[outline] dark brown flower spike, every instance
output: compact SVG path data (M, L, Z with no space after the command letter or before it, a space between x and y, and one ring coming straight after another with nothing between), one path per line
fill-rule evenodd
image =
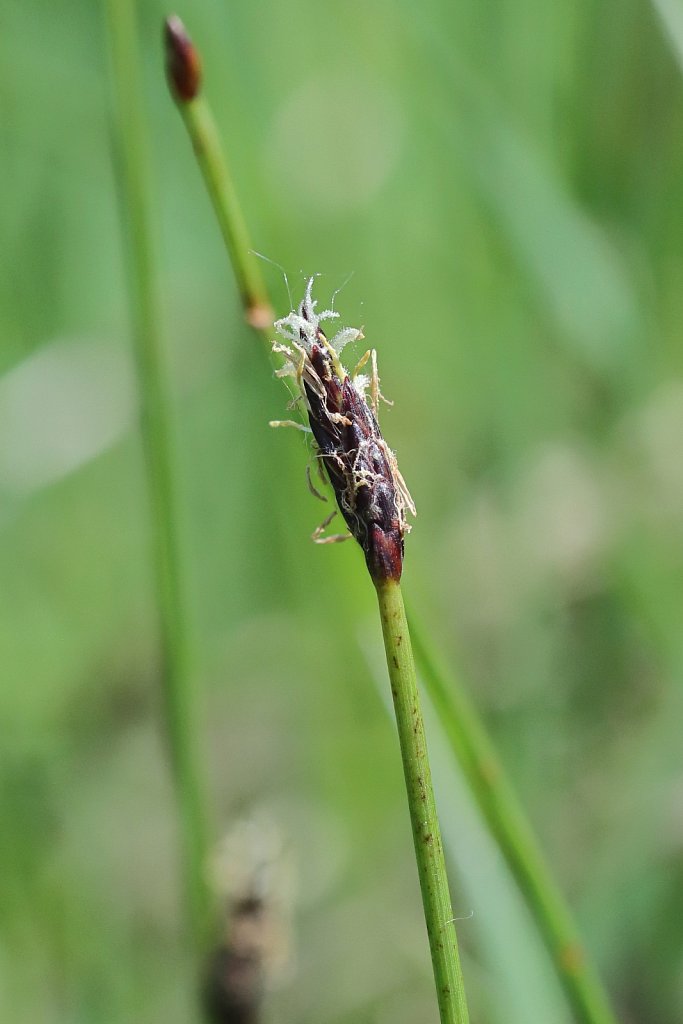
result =
M189 36L181 19L175 15L171 15L164 22L164 38L166 54L166 68L168 80L176 101L183 103L189 102L197 96L201 87L201 62L197 51Z
M415 506L398 468L395 457L384 440L377 419L377 407L380 396L375 351L368 351L351 374L342 366L339 356L345 344L363 337L362 332L354 328L344 328L329 341L320 326L321 321L339 316L332 309L317 314L311 292L313 281L311 277L299 308L274 324L276 329L289 343L273 342L273 350L285 356L286 364L277 374L295 377L318 452L334 491L337 503L351 534L363 549L370 574L375 582L400 579L403 559L403 538L409 527L406 522L406 509L415 515ZM371 359L372 373L370 377L357 372ZM371 403L365 396L370 389Z

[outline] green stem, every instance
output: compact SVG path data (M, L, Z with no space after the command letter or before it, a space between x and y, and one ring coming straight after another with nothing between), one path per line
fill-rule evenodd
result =
M415 670L400 584L393 580L376 583L386 654L396 718L426 924L428 933L441 1020L442 1024L466 1024L469 1020L439 824L437 816Z
M411 629L421 677L444 730L480 808L530 909L550 953L569 1002L580 1024L617 1024L606 993L597 974L585 954L571 913L549 870L524 812L498 761L491 739L466 693L441 666L411 614Z
M195 154L206 184L233 267L248 323L256 329L263 330L272 326L273 315L265 286L257 263L251 255L252 248L249 235L226 159L223 152L214 118L203 96L199 95L192 100L178 104L194 148Z
M148 164L145 144L147 131L142 111L135 0L106 0L106 11L114 105L113 122L117 146L119 181L124 218L131 311L141 404L141 428L151 509L151 522L156 595L160 624L165 722L180 820L186 912L195 950L201 947L206 925L207 895L204 878L206 840L204 798L196 746L196 710L188 663L187 623L184 605L171 451L169 402L162 370L162 349L155 294L149 209Z

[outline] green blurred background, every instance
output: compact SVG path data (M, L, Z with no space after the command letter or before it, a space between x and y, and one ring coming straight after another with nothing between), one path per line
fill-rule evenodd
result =
M683 1019L683 458L683 77L683 6L675 0L611 0L388 3L234 3L188 0L180 13L204 54L207 93L220 123L257 250L285 266L296 298L311 271L324 304L354 270L336 305L379 351L384 391L396 403L381 420L419 509L406 560L406 588L485 717L626 1024L675 1024ZM110 141L106 40L102 9L88 0L4 0L0 63L2 271L0 278L0 640L0 1019L14 1024L196 1020L191 964L181 928L177 826L161 727L159 660L122 241ZM269 999L269 1022L410 1024L437 1020L395 737L385 706L374 596L351 544L319 549L308 541L323 508L306 491L304 447L294 433L268 431L267 420L284 416L286 395L242 321L232 276L206 194L162 74L161 4L139 4L159 292L171 384L195 683L201 698L203 767L211 795L214 840L254 809L278 823L291 869L289 963ZM435 763L474 1021L511 1024L566 1024L570 1017L527 917L433 727ZM290 308L280 271L263 265L281 316Z

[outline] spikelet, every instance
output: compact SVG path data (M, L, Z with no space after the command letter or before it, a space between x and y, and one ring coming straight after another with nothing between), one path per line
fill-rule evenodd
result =
M406 521L406 510L415 515L415 506L398 468L395 456L384 440L377 420L377 406L380 395L375 352L368 352L358 365L357 370L371 358L373 373L371 377L355 372L350 374L341 363L340 356L345 346L363 337L361 329L344 327L328 340L320 325L322 321L339 317L332 309L318 313L311 294L313 281L310 277L305 295L297 310L275 322L275 330L287 342L273 341L273 351L284 357L284 365L277 375L294 377L306 411L311 431L341 512L351 534L362 547L373 580L401 579L405 533L410 529ZM369 388L371 397L370 404L366 396Z

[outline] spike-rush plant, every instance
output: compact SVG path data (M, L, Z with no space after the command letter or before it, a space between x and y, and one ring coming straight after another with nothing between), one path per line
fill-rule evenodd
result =
M378 425L379 382L375 352L368 352L350 375L339 360L345 345L363 336L356 328L343 328L329 342L320 324L339 315L330 310L316 314L311 278L299 308L273 324L285 342L272 342L272 351L285 360L277 374L294 378L298 389L294 401L303 403L319 455L350 533L362 547L378 599L401 750L421 890L442 1024L468 1024L468 1015L440 831L435 804L417 682L400 585L407 510L415 513L413 502ZM228 171L217 144L215 127L200 94L200 61L178 17L166 21L167 70L170 86L183 114L208 185L237 274L248 320L253 326L264 329L264 320L253 313L269 307L259 278L248 272L250 244ZM369 359L372 377L359 373Z
M296 386L292 405L299 408L307 422L275 421L274 425L293 425L312 433L320 466L326 473L349 531L341 536L322 536L330 516L313 536L319 544L354 537L361 546L377 594L401 749L418 867L442 1022L466 1022L468 1017L410 639L400 586L408 512L415 514L414 504L378 425L379 381L375 351L368 352L350 374L340 362L345 345L363 336L356 328L344 328L328 340L320 325L338 314L330 310L317 314L310 279L300 306L272 325L282 341L271 337L271 305L252 251L248 233L209 107L201 95L201 69L197 52L178 17L170 17L164 24L169 85L188 131L235 271L247 322L284 364L275 372L294 379ZM539 928L577 1021L583 1024L618 1024L600 980L582 946L571 913L534 838L531 827L503 771L482 721L456 679L441 667L428 639L420 630L416 650L424 682L460 767ZM371 376L359 373L369 360Z
M400 586L404 549L404 536L407 531L406 509L415 515L414 503L399 471L395 457L382 436L377 418L380 393L375 350L368 351L351 374L343 367L340 357L345 346L363 336L360 330L347 326L328 340L320 324L339 315L332 310L317 313L311 293L313 277L297 310L275 323L275 329L287 342L273 341L273 351L285 357L285 363L277 375L294 377L297 387L294 404L303 404L321 464L324 468L349 532L326 540L353 538L360 544L377 593L397 724L416 856L441 1018L445 1022L465 1024L468 1015L439 825L436 810L416 676ZM369 360L372 368L371 377L359 372Z

